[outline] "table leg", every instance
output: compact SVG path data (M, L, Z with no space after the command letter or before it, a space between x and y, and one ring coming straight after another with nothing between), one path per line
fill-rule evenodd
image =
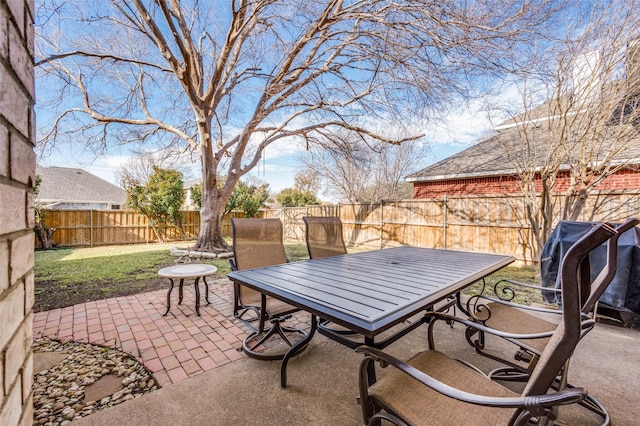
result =
M205 276L204 278L203 276L203 280L205 284L205 298L208 305L210 304L210 302L208 298L209 288L208 283Z
M185 279L181 278L179 284L179 299L178 304L181 304L183 299L183 286L184 280Z
M174 282L173 279L169 278L170 280L170 286L167 295L167 307L166 312L162 315L165 316L169 313L170 307L170 296L174 286Z
M196 313L199 317L200 315L200 310L199 312L200 304L200 300L199 281L200 277L196 277L195 280L194 287L195 285L195 296L196 300L195 305Z
M289 359L297 354L298 350L308 344L314 335L317 328L317 319L316 315L312 314L311 317L311 328L307 336L297 342L288 350L283 359L281 366L281 387L286 388L287 377L286 376L286 369Z

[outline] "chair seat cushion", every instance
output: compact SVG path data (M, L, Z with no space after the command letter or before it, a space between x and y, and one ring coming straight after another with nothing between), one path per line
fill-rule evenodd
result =
M519 309L499 303L492 302L487 304L491 314L490 318L486 321L486 325L494 329L511 333L527 334L554 331L558 325L549 322L537 316L528 313ZM540 339L521 339L519 341L541 353L544 349L548 342L548 338Z
M412 425L502 425L508 423L515 410L507 408L493 408L465 403L439 393L392 367L382 371L380 379L369 389L370 396L386 410L396 414ZM508 397L519 396L505 387L461 363L437 351L432 350L419 353L406 362L440 381L461 390L482 395Z

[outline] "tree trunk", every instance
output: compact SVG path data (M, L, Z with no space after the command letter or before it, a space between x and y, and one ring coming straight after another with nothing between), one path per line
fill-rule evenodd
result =
M149 225L151 226L151 228L156 235L159 244L160 243L164 243L163 232L157 227L153 225Z
M52 236L56 230L56 228L49 228L44 226L37 221L34 227L34 231L40 243L40 245L43 250L47 250L53 248L55 245L52 239Z
M209 121L204 119L198 123L203 123L199 130L201 141L202 195L201 193L202 206L200 212L200 229L197 241L193 249L197 251L212 252L221 252L228 251L229 247L224 239L222 235L221 221L227 200L223 197L218 187L217 174L218 162L213 154L211 145Z
M216 211L212 208L204 209L201 210L200 230L197 241L193 249L197 251L212 252L220 252L227 251L229 248L222 235L221 223L219 214L220 210Z

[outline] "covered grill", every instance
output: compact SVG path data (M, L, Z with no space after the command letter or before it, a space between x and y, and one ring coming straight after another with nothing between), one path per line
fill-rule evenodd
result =
M598 312L606 316L620 321L625 327L640 327L640 230L637 226L620 235L618 246L617 273L613 280L600 299ZM560 221L553 231L543 249L540 265L541 271L541 282L543 287L560 288L560 277L558 272L563 256L572 245L593 226L593 222ZM591 253L590 258L592 279L596 276L606 263L606 246L604 245ZM560 302L553 293L543 291L543 298L550 303Z

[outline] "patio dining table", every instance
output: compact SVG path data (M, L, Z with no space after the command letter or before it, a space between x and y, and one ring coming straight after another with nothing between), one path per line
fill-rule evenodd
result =
M289 349L282 362L281 369L281 387L286 387L286 369L289 359L297 353L298 349L310 341L318 327L318 318L335 323L363 336L365 345L383 348L424 322L418 321L380 342L375 341L376 336L455 294L476 281L506 266L515 260L513 256L403 246L392 248L355 253L232 272L227 275L235 283L249 287L293 305L311 314L311 328L306 337L298 341ZM352 346L339 334L324 328L323 333L340 342Z

